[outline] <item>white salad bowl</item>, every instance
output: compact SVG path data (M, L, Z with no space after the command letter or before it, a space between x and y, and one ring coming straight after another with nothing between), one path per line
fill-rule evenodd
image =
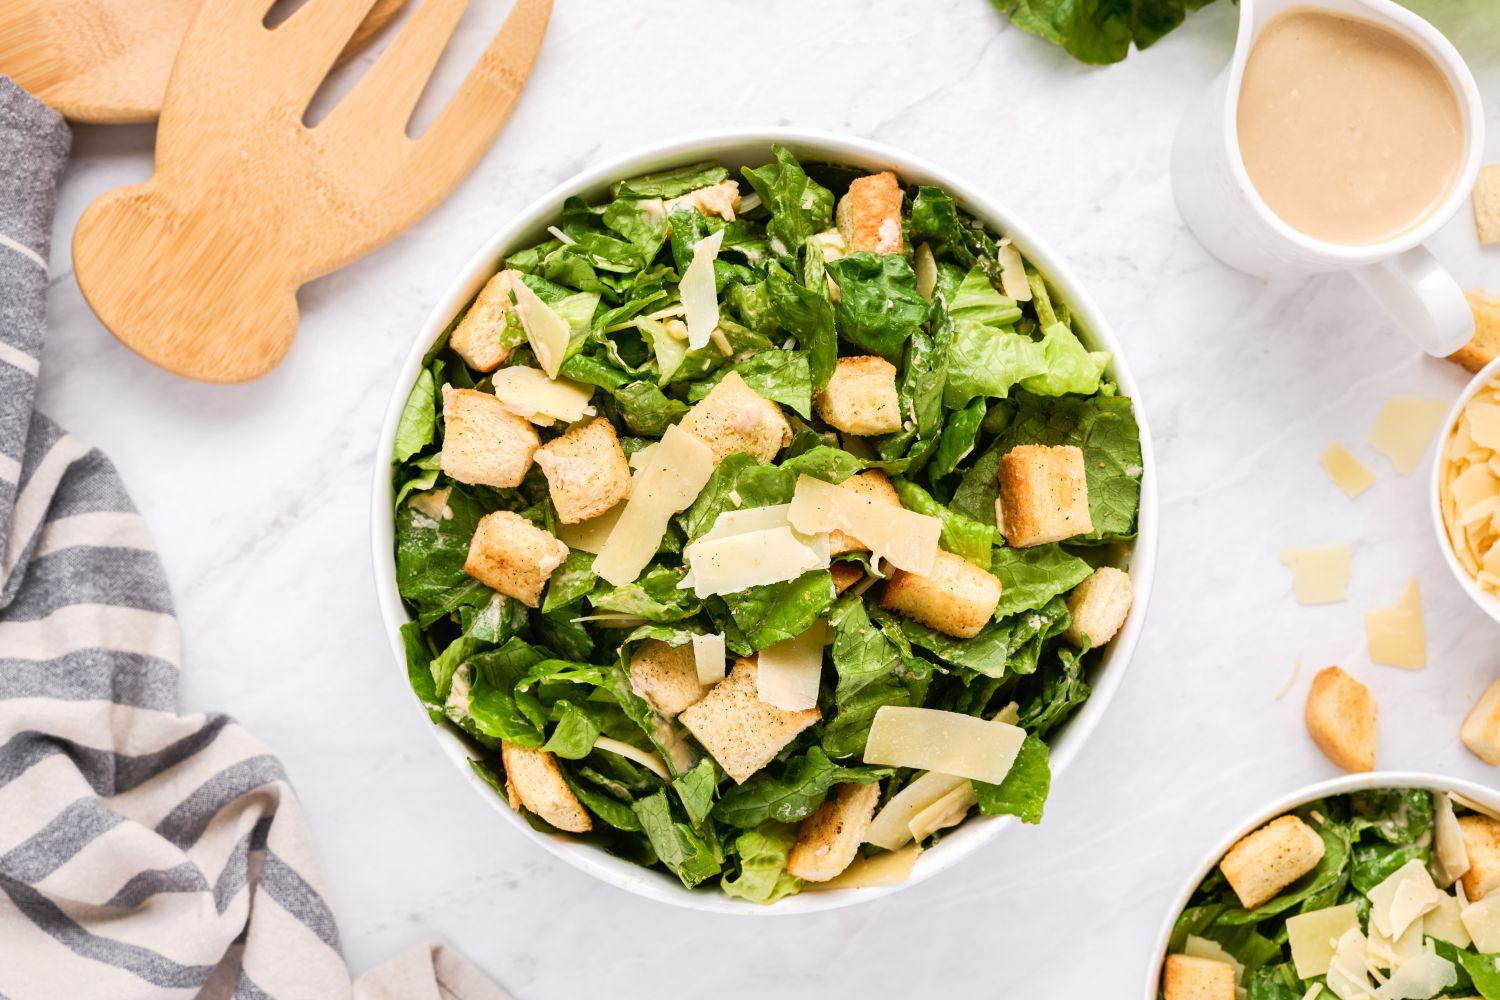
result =
M1382 789L1404 789L1413 788L1456 793L1483 809L1500 815L1500 791L1471 782L1423 772L1394 771L1349 774L1302 787L1259 809L1234 827L1191 872L1168 908L1150 955L1144 993L1146 1000L1158 1000L1162 967L1175 924L1197 888L1235 843L1267 822L1311 801L1349 793Z
M1500 601L1481 588L1457 557L1445 526L1440 491L1448 441L1469 401L1489 381L1500 378L1500 358L1496 358L1476 374L1466 386L1444 419L1429 483L1429 500L1435 533L1446 564L1467 595L1496 622L1500 624Z
M392 674L405 687L405 658L399 629L411 619L397 592L393 551L393 491L389 458L402 409L426 352L458 311L481 287L506 253L546 239L546 227L558 221L566 197L603 197L613 181L709 158L735 168L769 161L773 142L785 146L801 159L847 165L875 172L891 168L903 182L938 185L993 231L1005 234L1044 274L1078 319L1085 341L1114 355L1109 372L1133 402L1140 433L1144 469L1137 536L1128 567L1134 581L1135 601L1125 625L1088 676L1094 691L1081 710L1054 733L1050 757L1053 774L1058 776L1081 750L1118 690L1142 629L1152 585L1157 538L1158 507L1150 438L1138 386L1121 353L1120 344L1096 304L1061 257L1015 213L971 183L923 159L884 145L849 136L793 128L765 127L700 132L646 146L590 168L535 200L483 244L440 298L415 339L395 383L377 449L372 491L371 534L377 594L388 636L401 670ZM760 915L808 913L880 898L931 877L971 855L1007 829L1013 817L971 817L921 856L907 881L894 886L801 893L766 906L743 902L710 890L687 891L674 876L613 857L598 846L566 836L537 832L470 769L468 747L454 730L433 725L432 733L460 773L515 829L564 861L610 884L656 900L705 911Z

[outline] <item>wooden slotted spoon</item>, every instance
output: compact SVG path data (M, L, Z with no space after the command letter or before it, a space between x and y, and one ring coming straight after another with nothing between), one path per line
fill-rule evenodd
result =
M181 47L161 115L154 176L144 184L110 191L87 208L74 235L73 256L78 283L93 310L117 338L146 359L177 374L210 382L237 382L259 377L280 362L296 337L298 286L359 258L392 238L439 203L477 163L509 116L534 62L550 16L551 0L520 0L460 88L424 134L414 140L407 133L410 116L468 0L425 0L371 67L325 119L312 128L302 123L306 106L373 0L313 0L272 30L261 21L270 0L214 0L202 7Z
M0 75L6 75L71 120L94 123L151 122L159 114L176 54L201 0L0 0ZM378 0L342 51L341 60L353 56L404 7L406 0Z

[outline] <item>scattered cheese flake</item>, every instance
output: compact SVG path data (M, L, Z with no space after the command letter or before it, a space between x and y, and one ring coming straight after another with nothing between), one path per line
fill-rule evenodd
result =
M1465 408L1469 434L1475 444L1492 451L1500 451L1500 401L1488 399L1481 395L1477 395Z
M1367 893L1370 903L1370 922L1391 941L1401 937L1413 921L1436 908L1442 894L1436 887L1423 860L1413 859L1389 875Z
M1295 661L1291 672L1276 695L1276 700L1280 700L1291 691L1300 673L1302 662L1299 656Z
M1376 478L1374 473L1340 443L1334 442L1320 455L1319 462L1337 486L1351 499L1357 496L1374 484Z
M1396 606L1367 612L1365 616L1368 651L1372 662L1408 669L1416 669L1426 666L1426 648L1419 585L1417 579L1411 579Z
M904 849L881 853L871 857L857 859L842 873L829 881L804 883L801 891L826 891L878 887L900 884L908 880L921 852L919 845L914 844Z
M1335 948L1326 978L1327 988L1342 1000L1359 1000L1368 996L1372 989L1366 957L1366 940L1357 927L1348 930L1341 936Z
M816 534L840 530L869 548L876 558L882 558L897 568L919 575L931 574L936 558L942 523L937 518L907 510L899 505L873 499L851 490L804 474L799 476L788 514L789 523L801 533Z
M969 810L979 802L971 781L964 781L911 818L907 824L911 838L917 845L937 831L954 826L963 821Z
M1304 995L1303 1000L1316 1000L1323 993L1323 985L1315 982Z
M916 281L916 290L926 301L931 302L938 276L938 272L934 254L927 243L922 243L917 248L914 254L914 270Z
M886 705L877 710L868 737L863 759L867 763L931 770L990 783L1001 783L1011 768L1025 735L1024 730L1010 724L984 720L959 713L923 708Z
M969 783L967 778L936 772L929 772L918 777L894 796L875 817L864 840L890 851L897 850L911 840L911 819L960 786Z
M1470 869L1470 862L1460 826L1457 821L1450 796L1440 792L1434 796L1434 833L1435 845L1434 858L1435 880L1440 887L1447 889Z
M538 362L549 378L555 378L565 357L571 336L571 330L567 321L542 300L524 281L518 277L510 283L515 298L517 314Z
M1347 542L1299 549L1283 549L1280 554L1281 560L1292 572L1294 590L1298 604L1311 605L1344 602L1352 570L1352 548Z
M1396 969L1421 955L1424 930L1424 918L1419 917L1408 926L1401 936L1393 941L1387 937L1372 923L1368 929L1367 944L1367 963L1372 971Z
M697 674L700 684L707 686L723 680L726 675L726 655L725 636L721 633L704 635L695 635L692 640Z
M600 736L595 739L594 748L611 752L640 764L664 780L672 780L662 756L654 752L642 750L627 743L608 737Z
M1032 292L1025 273L1024 262L1017 248L1007 242L998 249L997 256L1001 269L1001 282L1003 294L1016 301L1031 301Z
M681 278L679 290L688 329L688 344L694 351L706 345L719 322L719 306L715 286L714 263L723 242L724 230L720 229L700 241L693 247L692 258Z
M713 455L707 445L677 425L671 425L667 430L634 484L616 524L594 562L593 571L608 583L619 586L632 582L656 553L666 532L670 518L691 504L714 471Z
M1500 952L1500 893L1492 893L1485 898L1462 907L1461 920L1475 947L1480 953L1491 953Z
M1437 908L1423 918L1423 935L1448 942L1460 948L1467 948L1471 942L1470 936L1462 921L1463 905L1456 895L1445 893Z
M1423 1000L1436 996L1448 987L1457 984L1456 968L1453 963L1439 956L1430 947L1402 964L1393 973L1389 980L1378 988L1373 995L1376 1000Z
M559 523L557 537L572 550L598 554L604 546L625 508L625 502L620 502L606 512L589 519L571 524Z
M1409 475L1417 468L1428 444L1442 422L1447 405L1439 401L1425 400L1409 396L1393 396L1386 401L1369 436L1369 442L1375 449L1388 457L1401 475Z
M552 379L540 370L524 366L512 366L496 371L492 377L495 395L507 410L536 424L546 426L556 421L572 423L591 413L589 402L595 387L562 379Z
M412 494L406 502L409 506L425 514L435 521L451 519L454 513L448 503L453 487L449 486L444 488L417 492Z
M684 557L690 570L679 585L683 589L691 587L699 598L742 591L750 587L792 580L810 570L828 567L830 558L827 535L804 535L794 530L788 522L789 504L730 510L719 514L710 530L685 548Z
M1349 903L1303 913L1287 919L1286 924L1288 938L1297 975L1304 980L1326 974L1332 961L1336 944L1349 929L1360 927L1356 903Z
M802 634L761 649L758 656L757 683L757 696L760 701L786 711L803 711L816 708L827 628L825 622L820 620Z

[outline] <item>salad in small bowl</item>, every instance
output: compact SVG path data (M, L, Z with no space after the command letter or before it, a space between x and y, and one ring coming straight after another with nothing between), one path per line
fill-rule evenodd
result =
M435 314L404 373L384 436L391 462L377 481L374 538L382 601L412 686L450 752L504 809L570 862L649 896L714 908L808 910L879 895L955 861L1009 819L1039 822L1051 782L1118 683L1145 608L1154 514L1146 439L1132 384L1096 311L1047 251L981 198L917 160L858 141L790 132L683 140L599 169L542 200L484 250Z
M1500 797L1493 789L1437 776L1408 773L1346 775L1296 792L1245 824L1196 871L1162 931L1145 996L1162 1000L1421 1000L1466 997L1500 1000Z

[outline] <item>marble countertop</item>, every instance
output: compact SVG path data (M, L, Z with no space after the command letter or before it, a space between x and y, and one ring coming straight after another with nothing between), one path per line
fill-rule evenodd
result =
M228 710L281 754L316 829L351 965L360 971L419 938L448 938L523 999L658 995L684 982L729 997L899 996L940 983L948 997L1136 997L1167 900L1226 829L1273 796L1336 773L1303 733L1300 701L1315 668L1338 662L1371 686L1382 706L1381 766L1497 781L1456 739L1460 719L1500 669L1500 629L1469 603L1440 560L1424 495L1424 471L1403 479L1363 442L1382 401L1395 392L1450 399L1467 375L1410 347L1347 276L1266 285L1226 269L1197 246L1176 215L1166 168L1177 118L1228 57L1236 10L1220 1L1150 51L1109 69L1087 68L1010 26L983 0L721 4L642 0L626 5L562 0L529 89L496 147L452 198L385 249L302 290L302 335L283 366L255 384L226 388L187 383L148 366L115 342L86 309L70 270L70 232L93 197L150 174L152 129L80 127L54 237L50 340L43 360L42 409L111 455L156 534L176 594L185 636L184 708ZM950 166L1011 204L1068 258L1114 324L1139 379L1156 442L1162 526L1158 580L1144 639L1113 709L1055 789L1042 826L1015 829L966 863L888 900L821 915L750 923L665 907L593 881L509 830L441 755L387 647L374 596L366 524L376 436L397 366L437 295L480 243L527 201L591 162L686 130L766 122L846 131L894 144ZM1422 581L1431 665L1416 673L1369 665L1361 612L1393 603L1410 576ZM1472 63L1488 100L1491 162L1500 158L1500 24L1479 0L1428 3ZM1356 567L1347 604L1298 607L1279 547L1352 540ZM1480 251L1465 212L1432 245L1464 282L1500 292L1500 250ZM1381 473L1375 488L1351 503L1323 476L1315 457L1339 438ZM451 55L476 55L500 13L472 10ZM1299 657L1305 668L1288 696L1276 697Z

